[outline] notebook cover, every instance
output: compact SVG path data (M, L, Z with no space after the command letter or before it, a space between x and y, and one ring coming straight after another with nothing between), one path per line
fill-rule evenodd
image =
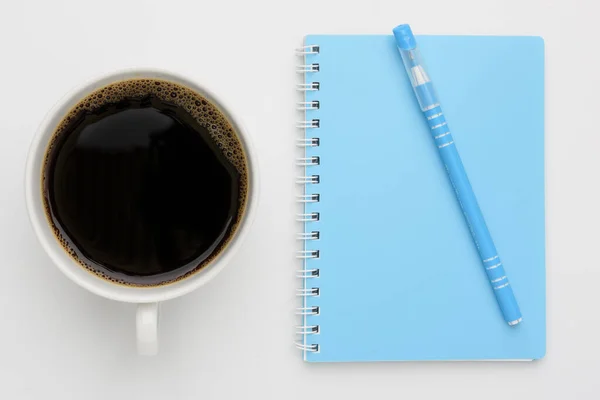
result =
M540 37L444 36L418 36L417 40L466 169L523 314L523 323L511 328L503 320L460 209L406 75L392 35L353 36L312 35L305 38L305 45L319 45L319 53L305 56L305 64L319 63L320 71L305 74L305 83L320 82L320 90L307 92L305 101L318 100L321 108L306 112L306 120L319 119L319 128L306 130L306 137L320 137L320 147L307 147L306 156L320 156L320 165L306 168L306 175L319 175L320 183L306 186L306 193L320 193L320 202L306 204L306 213L319 212L320 221L305 223L306 232L320 231L320 239L306 242L305 249L319 249L319 258L306 260L304 268L319 268L319 277L305 280L305 288L319 287L319 297L306 297L305 306L319 306L319 315L305 316L305 326L319 326L319 333L304 336L304 344L319 344L318 352L304 352L304 360L316 362L422 360L534 359L544 357L546 347L544 177L544 43Z

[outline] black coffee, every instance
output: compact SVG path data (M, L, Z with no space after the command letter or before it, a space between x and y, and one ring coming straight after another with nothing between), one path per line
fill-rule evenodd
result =
M187 276L203 267L222 251L235 232L244 212L248 182L246 161L242 145L233 127L218 108L196 92L174 83L156 79L136 79L116 83L97 90L79 102L60 123L48 148L44 165L42 189L48 219L65 250L84 267L105 279L132 286L152 286L172 282Z

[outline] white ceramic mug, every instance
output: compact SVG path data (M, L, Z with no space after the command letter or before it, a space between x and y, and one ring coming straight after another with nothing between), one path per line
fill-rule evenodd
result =
M118 72L103 76L77 88L64 97L49 113L39 128L31 145L25 171L25 183L27 207L33 228L43 248L57 267L73 281L89 291L109 299L138 304L136 319L138 353L144 355L153 355L158 352L159 302L181 296L198 288L216 276L230 260L234 253L238 250L243 239L247 234L256 209L258 188L257 160L248 135L239 120L223 100L204 86L186 78L170 72L152 69L135 69ZM249 176L249 189L247 205L241 222L229 243L211 263L188 277L174 283L153 287L133 287L116 284L101 278L83 268L65 252L54 235L44 212L41 189L42 165L49 141L58 124L70 109L91 92L114 82L142 77L162 79L178 83L199 93L219 108L233 125L241 140L247 157Z

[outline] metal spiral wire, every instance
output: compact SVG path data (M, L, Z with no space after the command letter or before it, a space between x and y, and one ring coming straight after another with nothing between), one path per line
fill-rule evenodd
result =
M295 346L299 349L306 352L311 352L318 353L319 351L319 345L317 344L304 344L299 342L295 342Z
M319 147L320 145L320 139L318 138L303 138L301 139L297 139L297 146L302 147Z
M301 289L297 289L296 294L297 296L304 297L316 297L320 295L320 289L318 288L303 288Z
M320 200L320 194L304 194L306 195L301 195L297 196L297 201L301 203L312 203L319 202Z
M312 82L308 83L301 83L296 85L296 89L299 91L316 91L320 90L320 82Z
M303 269L297 271L296 277L303 279L316 278L320 277L320 270L318 269Z
M298 325L300 326L296 326L296 333L300 335L304 335L317 334L321 331L319 325Z
M297 102L297 110L301 111L310 110L316 110L320 108L320 102L316 100L312 100L314 101L306 102Z
M314 63L310 64L298 65L296 69L296 72L301 73L320 72L320 65L317 63Z
M302 324L296 327L296 334L302 337L302 341L295 343L296 347L304 352L318 353L320 349L319 344L307 343L307 336L320 334L320 326L314 323L313 317L320 315L320 306L307 304L309 297L320 297L320 289L317 284L321 272L319 268L313 268L312 260L320 259L320 250L307 247L307 243L320 240L321 234L318 229L309 229L308 225L320 221L321 216L319 212L307 212L306 208L312 203L318 203L322 200L320 194L308 190L321 182L321 177L314 168L321 164L321 158L317 155L306 156L306 152L311 148L317 148L321 145L319 137L307 137L307 131L321 128L321 120L317 118L304 118L296 123L296 128L301 129L305 136L296 140L297 146L304 148L305 156L296 159L296 165L302 168L303 173L296 178L296 183L305 187L304 194L297 196L297 201L304 204L305 212L297 215L296 220L302 223L304 228L302 232L297 233L296 239L304 242L303 250L297 251L296 257L302 260L303 267L296 272L296 276L303 281L303 286L295 293L303 299L303 306L296 309L296 314L302 316ZM298 102L296 108L305 114L308 112L313 113L321 109L321 104L319 100L306 100L307 92L318 92L321 88L321 84L316 78L321 69L320 63L315 62L304 62L296 67L296 71L305 75L305 83L296 84L296 90L303 93L305 98L303 102ZM320 45L307 45L296 50L296 54L303 56L320 54ZM308 261L311 261L311 268L308 268Z
M308 157L298 158L296 161L296 165L299 166L311 166L320 165L320 157L316 156L311 156L313 157Z
M319 128L320 126L320 120L318 119L313 119L311 120L299 121L296 123L296 127L301 129L314 128Z
M296 49L296 54L301 56L309 54L318 54L320 51L320 46L316 45L306 45Z
M297 308L296 315L319 315L320 311L318 306L314 306L312 307L303 307Z
M320 239L320 232L318 231L313 231L311 232L303 232L297 233L297 239L300 240L316 240Z
M296 182L296 183L301 184L316 184L320 183L320 175L312 175L310 176L301 176L297 177Z
M297 214L297 216L296 221L301 222L315 222L320 220L320 213L316 212L311 212L313 213L309 213Z

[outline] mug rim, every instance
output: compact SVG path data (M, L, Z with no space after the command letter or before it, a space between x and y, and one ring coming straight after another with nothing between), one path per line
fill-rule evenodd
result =
M221 95L217 95L204 84L174 72L155 68L130 68L115 71L95 77L69 91L52 107L37 129L29 148L25 171L25 193L28 215L36 236L42 247L57 267L69 278L82 287L102 297L123 302L140 303L163 301L181 296L194 290L211 280L225 267L241 245L253 221L256 212L258 191L258 168L256 155L248 133L238 116L234 115L231 106ZM225 248L207 265L186 277L171 283L153 286L129 286L108 281L87 270L75 261L59 244L46 217L43 207L41 184L43 158L46 153L49 142L58 124L65 116L68 111L90 92L115 82L137 78L149 78L162 79L180 84L195 91L217 106L235 128L245 152L248 171L248 188L247 201L242 220Z

